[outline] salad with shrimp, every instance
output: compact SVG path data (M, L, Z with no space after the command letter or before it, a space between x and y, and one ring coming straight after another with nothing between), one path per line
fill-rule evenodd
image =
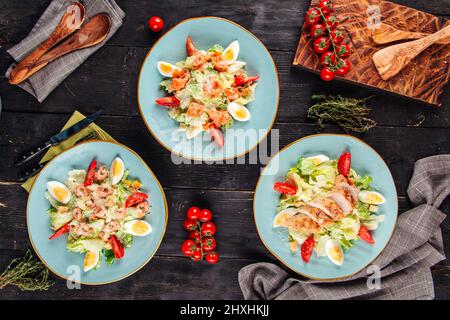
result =
M50 226L55 233L48 239L52 240L67 233L67 251L84 254L84 272L100 267L104 255L108 264L113 264L115 260L123 258L125 254L125 248L131 247L133 242L133 236L147 236L152 230L151 225L143 220L149 212L150 207L147 194L141 191L142 183L138 180L129 178L122 158L116 157L112 162L109 169L104 165L98 164L96 160L92 160L87 170L77 169L69 171L67 180L63 183L56 181L48 181L45 196L51 205L48 211L50 219Z
M188 139L192 139L204 131L208 131L219 146L224 144L223 132L232 126L235 121L248 121L251 115L246 105L255 99L254 94L259 76L255 75L249 76L245 70L245 62L237 60L240 48L237 40L232 42L226 49L217 44L205 51L196 48L191 38L187 36L186 45L187 59L178 62L174 65L168 62L162 61L157 61L157 69L165 79L160 84L161 88L167 92L168 96L156 99L155 104L168 108L168 113L170 117L180 124L180 130L184 131Z
M383 222L385 216L378 213L380 208L385 202L384 196L371 188L372 177L359 175L355 170L351 169L351 153L345 152L339 158L333 160L324 155L318 155L299 159L298 164L290 169L284 182L276 182L273 189L280 193L279 210L273 221L274 228L284 227L288 233L289 245L292 252L296 252L299 246L302 259L306 264L310 260L314 250L319 257L326 256L335 264L339 266L344 263L344 250L350 249L356 241L362 240L370 244L376 243L370 231L376 230L379 223Z

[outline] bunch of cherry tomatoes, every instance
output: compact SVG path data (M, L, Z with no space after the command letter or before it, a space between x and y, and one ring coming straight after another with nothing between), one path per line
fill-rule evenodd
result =
M320 60L322 67L320 75L323 80L330 81L334 79L335 75L343 76L349 72L351 65L347 59L350 54L350 46L342 43L345 37L345 33L342 29L338 28L339 22L337 18L333 13L334 9L333 4L331 0L322 0L317 7L310 8L306 14L305 23L308 28L310 36L314 39L313 46L314 51L320 55Z
M215 250L216 246L216 241L213 236L216 232L216 227L212 221L212 214L210 210L206 209L200 209L194 206L188 209L186 218L183 225L186 230L189 231L188 240L185 240L182 245L182 251L185 256L189 257L196 262L200 261L204 258L208 263L213 264L217 263L219 260L219 256Z

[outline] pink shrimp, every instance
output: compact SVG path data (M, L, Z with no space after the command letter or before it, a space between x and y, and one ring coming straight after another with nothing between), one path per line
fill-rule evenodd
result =
M83 217L82 212L80 208L77 207L73 209L72 213L73 219L75 219L77 221L81 221Z
M82 184L81 184L77 186L75 192L77 197L81 197L88 196L89 194L89 190Z
M138 218L142 218L145 217L145 216L149 210L149 205L147 201L142 201L144 202L141 202L135 206L136 210L137 210L137 214Z
M104 226L102 231L106 233L111 233L116 231L120 229L120 224L116 221L112 221L110 222Z
M106 215L106 210L105 208L100 206L97 206L94 208L93 215L91 218L91 220L103 219Z
M107 169L106 170L106 166L103 165L99 167L99 168L95 173L94 178L95 176L95 180L100 182L106 179L107 178L109 173Z
M92 231L92 228L90 227L85 223L80 223L78 226L74 227L74 231L77 235L81 236L85 236L89 235Z
M119 220L119 219L123 219L125 217L126 213L126 210L123 206L122 208L118 208L114 213L114 219Z

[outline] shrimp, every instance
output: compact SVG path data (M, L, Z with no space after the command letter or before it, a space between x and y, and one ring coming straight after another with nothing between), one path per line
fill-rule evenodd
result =
M205 110L205 106L202 104L200 104L195 102L191 102L186 113L187 116L193 118L200 117L203 113Z
M105 202L105 206L109 207L113 207L115 203L115 202L113 197L108 197L106 201Z
M99 167L99 168L95 173L94 178L95 176L95 180L100 182L106 179L107 178L109 173L107 169L106 170L106 166L103 165Z
M79 184L76 188L75 192L77 197L81 198L89 195L89 191L83 184Z
M74 232L79 236L87 236L92 232L92 228L90 227L85 223L80 223L79 225L74 227Z
M95 195L100 198L105 198L112 194L114 191L113 189L108 186L102 186L104 185L100 186L95 190Z
M217 96L222 93L223 89L223 87L217 77L210 77L205 81L203 85L203 89L205 94L211 97L213 97Z
M242 95L239 89L235 87L233 88L229 88L224 91L224 93L228 100L231 101L235 100L241 97Z
M120 229L120 224L116 221L111 221L104 226L102 231L106 233L111 233L116 231Z
M125 217L126 213L126 210L123 206L122 208L118 208L114 213L114 219L119 220L119 219L123 219Z
M183 89L186 85L190 78L190 73L186 70L175 70L173 74L172 80L170 85L170 89L173 91L177 91Z
M144 217L149 210L149 205L147 201L143 201L136 205L135 207L137 211L137 215L140 219Z
M75 219L77 221L81 221L83 217L82 212L80 208L77 207L73 209L72 213L73 219Z
M213 64L215 70L216 70L220 72L226 72L228 68L228 63L222 59L221 54L222 53L216 52L211 55L211 60Z
M93 215L91 218L91 220L94 220L101 219L105 218L106 214L106 210L105 208L100 206L97 206L94 208Z

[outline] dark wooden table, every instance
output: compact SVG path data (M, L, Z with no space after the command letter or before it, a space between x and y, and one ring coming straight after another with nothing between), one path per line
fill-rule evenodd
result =
M20 256L30 247L25 218L27 194L16 180L16 171L12 164L13 159L25 148L36 145L58 131L75 109L87 115L103 107L104 114L97 123L119 141L138 152L154 171L165 190L169 207L169 223L163 242L154 258L138 273L117 283L104 286L84 287L80 290L67 290L64 282L53 275L56 283L48 292L23 292L11 287L0 290L0 299L98 299L243 299L238 283L238 270L244 266L259 261L276 262L260 241L254 226L252 204L253 194L261 165L174 165L167 150L160 146L147 130L139 114L136 96L136 88L139 69L146 53L160 35L149 33L146 23L149 16L158 15L164 18L167 28L186 18L207 15L216 15L233 20L255 33L270 50L278 68L281 84L280 106L274 128L279 129L281 147L301 137L315 133L316 127L306 116L312 94L318 92L337 93L350 96L362 97L377 94L369 103L378 126L360 137L376 149L387 162L394 176L399 195L400 213L411 208L406 191L415 161L428 156L450 152L450 98L448 90L443 96L443 108L436 108L337 82L325 84L315 75L294 69L291 66L308 0L229 1L169 0L162 1L146 0L134 1L116 0L127 14L124 25L110 41L71 75L41 104L23 90L8 84L4 76L0 75L0 92L3 103L0 126L0 268L4 267L13 257ZM196 264L181 255L180 246L186 235L181 225L186 209L193 204L209 208L214 212L218 229L217 239L221 262L213 266L200 263ZM2 75L12 61L6 50L25 37L50 1L46 0L0 0L0 68ZM447 258L432 269L437 299L450 299L450 262ZM450 19L450 0L395 0L401 3ZM450 255L450 222L448 218L442 225L447 255ZM327 126L324 132L341 132L336 126ZM450 201L446 200L442 208L446 212L450 212ZM422 115L426 119L420 126L414 127Z

